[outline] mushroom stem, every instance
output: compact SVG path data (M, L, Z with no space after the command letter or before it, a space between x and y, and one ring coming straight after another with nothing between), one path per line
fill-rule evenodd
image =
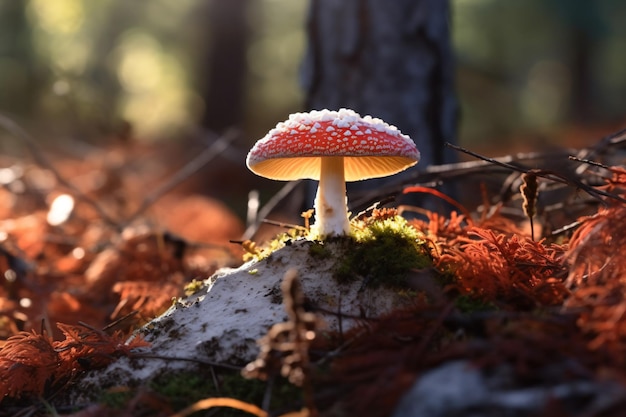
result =
M347 205L346 188L344 170L344 157L336 156L338 157L321 157L321 161L320 178L317 193L315 200L315 221L314 230L323 238L334 235L348 235L350 230L347 209Z

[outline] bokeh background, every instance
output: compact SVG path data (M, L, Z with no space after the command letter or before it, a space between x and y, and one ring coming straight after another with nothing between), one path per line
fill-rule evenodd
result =
M113 130L132 127L135 138L146 141L173 140L199 127L220 132L232 125L241 128L251 143L289 113L303 109L303 95L299 83L299 70L306 44L305 27L308 2L303 0L195 0L132 2L121 0L32 0L24 1L0 0L0 110L31 130L40 141L59 141L66 137L82 140L98 140ZM626 2L617 0L452 0L450 25L457 59L457 91L461 106L459 143L495 153L511 148L532 146L533 141L592 140L601 132L620 127L626 105ZM1 152L10 152L14 146L3 131Z

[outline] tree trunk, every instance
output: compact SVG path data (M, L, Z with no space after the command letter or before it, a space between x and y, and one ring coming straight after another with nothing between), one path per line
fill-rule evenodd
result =
M205 84L202 89L202 94L206 104L203 125L209 129L221 132L230 127L237 126L242 123L246 67L245 62L250 30L247 20L247 10L250 3L249 0L212 0L207 4L208 28L208 38L210 43L203 67L208 72Z
M35 67L35 60L32 53L31 35L26 16L26 4L22 2L9 2L0 3L0 62L0 109L14 113L30 116L33 110L33 104L40 92L44 80L37 76L37 71Z
M420 167L455 161L455 155L444 146L444 142L455 142L456 130L457 106L454 90L454 71L449 32L449 8L447 0L311 0L308 21L308 50L304 60L302 76L307 95L306 106L310 109L327 108L333 110L343 107L351 108L363 115L370 114L398 127L401 131L414 139L421 153ZM390 180L375 180L364 183L365 189L379 187ZM405 178L414 173L415 168L403 174Z

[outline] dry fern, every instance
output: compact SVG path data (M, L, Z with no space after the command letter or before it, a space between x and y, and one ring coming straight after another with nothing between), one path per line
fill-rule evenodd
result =
M438 266L451 272L455 275L454 287L464 294L480 297L486 301L518 308L530 308L540 305L559 305L568 294L562 282L566 271L563 265L564 247L553 244L547 245L522 236L500 233L477 227L468 230L467 238L461 238L461 243L457 247L451 248L437 259Z
M54 341L44 333L30 332L21 332L9 338L0 350L0 401L6 397L20 398L27 396L43 396L52 388L71 379L79 370L101 368L121 356L129 356L134 349L149 345L142 338L135 338L126 344L124 334L116 332L111 335L85 325L74 326L58 323L58 327L66 338L61 341Z

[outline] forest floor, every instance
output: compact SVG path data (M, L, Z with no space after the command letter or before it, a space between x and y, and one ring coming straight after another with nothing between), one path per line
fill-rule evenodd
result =
M206 189L188 184L167 193L180 183L169 150L117 142L106 149L90 149L78 158L33 151L31 160L0 156L0 299L0 416L183 415L214 406L240 409L240 415L340 415L389 416L418 380L450 363L468 362L484 375L505 374L508 392L541 387L563 387L540 392L542 400L530 408L502 396L498 402L458 404L457 416L478 409L491 416L513 406L513 415L571 416L617 416L623 413L626 396L607 396L592 388L582 391L569 385L573 380L626 391L626 177L621 150L626 134L622 131L604 138L589 148L554 150L475 160L446 167L427 167L415 178L398 185L398 192L438 201L445 209L434 210L405 205L388 209L366 209L354 219L367 227L404 213L428 264L405 265L402 289L412 304L382 316L364 318L356 329L297 342L290 353L265 354L265 366L247 374L253 381L242 382L239 370L221 370L218 363L199 377L146 386L119 386L103 390L98 402L67 404L66 394L85 372L96 372L118 358L144 355L150 344L139 337L127 337L221 267L236 267L259 250L274 232L265 230L242 242L246 227L236 214L219 199L206 197ZM291 320L296 328L306 321L303 311L316 313L304 295ZM344 273L367 279L378 267L365 262ZM431 188L434 183L455 184L460 202ZM388 190L372 190L360 198L370 204L385 198ZM239 192L247 190L246 175L234 174L232 181L242 180ZM281 243L302 235L292 231ZM208 182L220 186L215 171ZM294 230L303 230L304 220ZM384 253L393 260L396 253Z

